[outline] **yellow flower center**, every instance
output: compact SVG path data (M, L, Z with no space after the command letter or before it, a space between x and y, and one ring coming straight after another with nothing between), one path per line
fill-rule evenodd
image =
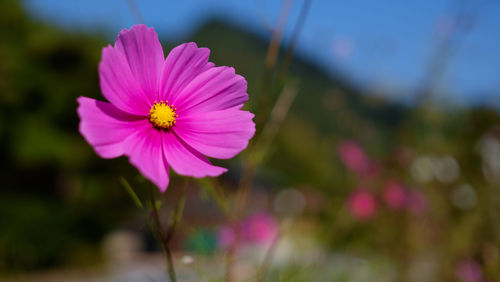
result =
M149 119L153 126L160 129L168 129L172 127L175 123L178 116L176 113L176 108L172 105L168 105L168 101L164 102L163 101L157 102L155 102L151 109L149 113Z

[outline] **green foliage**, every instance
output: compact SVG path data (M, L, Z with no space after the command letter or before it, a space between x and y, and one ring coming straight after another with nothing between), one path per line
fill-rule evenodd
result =
M28 19L17 1L0 1L0 59L0 155L2 159L0 166L1 189L0 238L0 272L26 270L71 263L80 255L97 245L104 234L126 215L119 207L128 207L124 193L117 182L109 178L118 171L125 173L132 171L125 160L118 160L108 163L99 159L78 133L78 121L76 113L76 97L82 95L100 97L97 76L97 64L100 58L100 49L105 43L103 36L69 33L45 24Z

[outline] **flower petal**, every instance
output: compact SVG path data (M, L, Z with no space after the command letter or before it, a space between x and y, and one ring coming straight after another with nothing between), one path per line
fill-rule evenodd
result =
M160 83L160 100L167 100L171 101L175 100L181 90L198 75L208 69L214 67L213 63L208 62L210 51L208 48L198 48L196 44L192 42L182 44L171 50L164 63Z
M154 28L148 28L144 25L135 25L129 30L125 29L121 31L116 43L116 49L121 51L125 56L130 66L132 72L137 81L141 86L147 97L154 103L154 100L158 99L158 83L161 70L165 60L163 50Z
M255 134L255 125L252 119L255 116L249 112L236 109L227 109L229 110L195 113L191 113L186 116L179 116L175 127L175 131L182 140L201 153L207 156L216 158L225 159L233 157L247 147L249 140Z
M151 106L158 97L158 82L159 76L164 59L162 48L156 33L153 28L148 28L143 25L137 25L128 30L124 29L120 33L115 44L115 47L109 46L103 49L102 55L102 59L99 65L99 72L101 89L106 99L116 106L124 111L134 114L143 115L147 114Z
M213 166L206 158L183 141L173 132L169 132L163 136L165 136L164 142L165 154L167 161L174 171L181 175L194 177L217 176L227 171L227 169L221 167Z
M128 138L125 144L126 155L128 156L130 161L140 172L144 176L152 182L163 192L166 190L169 182L169 170L167 162L164 155L164 133L155 129L151 126L149 127L145 127Z
M241 109L244 103L248 100L247 87L247 82L242 76L235 74L234 68L224 67L211 68L200 74L187 85L172 102L178 109L179 117L182 113L195 112L203 112L223 110L231 108Z
M150 126L148 121L143 117L129 114L122 111L110 103L98 101L87 97L79 97L77 100L79 104L77 111L80 118L79 130L89 144L93 146L98 155L104 158L113 158L124 154L124 141L139 128L146 126Z

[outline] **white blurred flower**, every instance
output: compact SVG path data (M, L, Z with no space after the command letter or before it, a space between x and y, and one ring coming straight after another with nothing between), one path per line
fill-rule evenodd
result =
M433 172L434 164L434 158L430 156L422 156L417 158L412 162L412 163L410 167L410 173L415 180L419 182L424 183L430 182L433 178L434 176Z
M435 178L441 182L441 183L448 184L452 183L457 180L460 174L460 170L459 166L457 162L453 157L449 156L444 157L439 159L435 159L433 165L433 171Z
M480 140L478 146L479 152L481 156L482 160L482 169L484 176L486 180L492 183L500 183L500 141L493 136L487 135Z
M459 209L463 210L467 210L471 209L475 207L477 202L477 196L476 192L472 186L468 184L462 184L458 186L452 191L451 197L451 201L454 206Z
M104 255L110 262L115 263L127 262L132 260L135 256L143 250L143 246L140 235L139 233L129 230L116 230L105 237L103 241L103 249Z
M193 257L188 255L184 255L181 259L181 263L182 263L187 265L193 263L194 261Z
M456 160L451 156L437 157L426 155L419 157L413 161L410 167L410 173L415 180L422 183L427 183L435 179L444 184L451 184L459 178L460 174L460 168Z

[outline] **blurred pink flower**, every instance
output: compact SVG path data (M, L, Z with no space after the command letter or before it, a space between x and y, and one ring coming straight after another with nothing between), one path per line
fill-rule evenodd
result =
M426 211L428 207L428 203L427 199L424 194L418 191L412 191L409 193L408 202L408 208L411 213L415 215L419 215Z
M113 158L125 155L136 168L162 191L166 191L169 181L169 167L181 175L194 177L217 176L227 171L225 168L213 166L205 156L224 159L231 158L247 147L249 140L255 132L252 113L240 109L248 99L246 79L236 74L233 68L223 66L219 67L208 61L210 50L206 48L198 48L195 43L182 44L175 48L165 57L157 35L153 28L148 28L144 25L135 25L130 30L122 30L113 46L109 45L103 49L99 70L100 85L103 95L110 102L104 102L85 97L78 97L79 106L77 111L80 118L79 131L99 156L105 158Z
M276 221L269 214L263 213L257 213L248 218L243 224L243 235L245 239L251 242L262 243L268 243L272 241L276 236L278 232L278 227Z
M258 213L249 217L240 224L232 226L224 226L220 228L217 234L217 240L219 247L226 248L236 243L238 239L238 244L253 243L263 244L270 243L275 239L278 233L278 225L272 216L266 213Z
M338 151L341 159L345 166L350 170L355 173L359 175L364 176L374 173L376 169L372 162L366 154L362 147L356 142L351 140L346 140L341 142L338 146Z
M235 241L236 237L236 233L234 229L232 227L228 226L224 226L219 229L219 230L217 234L217 241L218 245L222 248L226 248L232 245Z
M402 184L396 181L391 181L385 185L383 194L384 200L388 207L392 210L400 210L406 207L407 203L408 205L409 196L407 191Z
M483 281L483 274L481 266L477 261L470 259L466 260L464 260L458 263L456 270L456 274L459 281L464 282L479 282Z
M378 205L375 196L370 191L359 189L354 192L349 196L348 201L348 208L353 216L360 220L368 220L374 217L378 209Z

